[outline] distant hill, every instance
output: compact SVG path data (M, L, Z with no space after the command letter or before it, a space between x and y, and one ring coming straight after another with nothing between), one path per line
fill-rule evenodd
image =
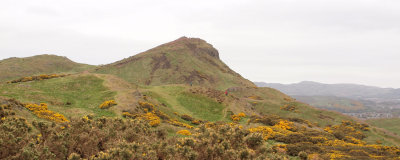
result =
M89 69L93 68L93 66L85 64L76 63L65 57L53 55L38 55L30 57L22 58L16 58L16 57L5 59L0 61L0 81L6 81L11 80L22 77L35 75L42 74L65 73L69 73L80 72Z
M387 112L394 108L400 108L400 89L388 88L381 88L377 87L353 84L326 84L308 81L292 84L269 83L259 82L255 82L256 85L260 87L270 87L281 91L299 100L317 107L334 110L342 112L367 111Z
M331 96L305 96L298 95L294 96L291 96L297 99L299 101L304 102L316 107L326 109L333 110L345 113L348 112L356 112L361 110L365 110L368 108L361 101L353 99L341 97Z
M400 89L386 88L382 88L370 86L361 85L353 84L326 84L308 81L302 81L304 82L284 85L286 84L273 83L255 82L256 85L260 87L269 87L277 89L287 94L292 95L315 96L335 96L339 97L362 98L390 98L396 99L400 98Z
M182 37L176 40L159 46L139 54L108 65L102 66L96 69L96 73L112 74L121 77L129 82L141 85L181 84L189 84L213 87L223 90L232 87L242 86L246 87L256 87L253 83L244 78L240 75L232 70L220 60L218 51L210 44L203 40L196 38Z

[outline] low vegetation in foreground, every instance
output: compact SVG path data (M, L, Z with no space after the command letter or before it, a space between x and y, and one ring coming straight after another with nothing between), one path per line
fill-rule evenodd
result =
M16 116L15 111L22 108L22 103L15 100L3 100L0 109L1 120L0 125L1 129L0 134L0 159L7 159L395 159L400 157L400 151L399 147L366 144L363 140L366 136L365 132L369 131L369 125L345 121L340 124L327 127L323 130L313 127L312 123L298 118L288 119L273 115L250 116L240 113L231 116L232 122L216 122L202 121L198 124L184 125L173 125L174 120L157 109L149 102L139 102L140 112L135 115L127 116L131 113L125 113L127 118L110 118L102 117L96 118L92 114L62 122L56 120L52 122L44 121L35 121L29 122L24 118ZM243 124L239 123L245 117L249 119ZM186 117L186 121L191 121Z

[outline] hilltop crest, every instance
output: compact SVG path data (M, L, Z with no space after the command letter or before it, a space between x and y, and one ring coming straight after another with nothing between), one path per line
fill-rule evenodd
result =
M35 75L42 74L67 73L71 73L83 71L88 69L93 68L93 66L84 64L77 63L72 61L66 57L61 56L44 54L45 55L38 55L30 57L19 58L15 57L8 58L0 61L0 76L0 81L6 81L11 80L22 77Z
M95 72L99 73L112 74L116 75L132 83L135 83L141 85L154 85L177 84L190 84L211 87L215 87L219 89L226 89L232 87L236 87L240 86L245 87L254 87L255 85L231 69L219 59L219 52L212 45L201 39L197 38L192 38L182 37L178 39L161 45L149 50L136 55L108 65L97 68Z
M153 49L156 49L164 47L168 47L169 49L176 50L187 48L191 49L194 54L198 56L199 54L204 53L205 53L211 56L212 57L219 59L219 52L210 44L206 42L206 41L199 38L189 38L184 36L180 38L171 42L166 43L155 48Z

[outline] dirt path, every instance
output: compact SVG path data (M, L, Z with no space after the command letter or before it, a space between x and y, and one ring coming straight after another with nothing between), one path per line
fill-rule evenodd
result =
M120 114L123 112L121 111L134 110L136 107L136 105L140 96L139 91L138 93L137 87L122 79L113 75L95 74L94 75L104 80L104 85L110 89L110 90L115 92L117 93L115 97L115 99L118 104L115 108L114 106L113 109L116 113Z

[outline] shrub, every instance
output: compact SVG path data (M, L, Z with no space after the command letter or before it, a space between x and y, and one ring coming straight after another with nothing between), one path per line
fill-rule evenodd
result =
M242 112L236 115L235 114L231 116L232 121L237 122L241 120L241 118L246 117L245 113Z
M308 156L307 152L301 151L301 153L300 151L298 155L301 160L307 160Z
M192 124L199 125L201 122L198 120L195 120L191 121Z
M149 121L149 125L153 127L158 126L161 122L159 117L153 113L149 112L147 113L142 115L138 118L142 118Z
M189 131L187 130L181 130L175 133L177 133L177 134L189 136L193 134Z
M159 119L155 119L157 120L152 120L149 122L150 126L154 127L159 125L161 122Z
M142 107L143 109L147 109L148 111L152 111L156 108L155 107L152 103L146 102L142 102L140 101L138 102L141 108Z
M369 157L369 154L366 152L362 150L351 150L349 153L350 155L355 156L360 156Z
M259 133L253 133L249 134L249 135L245 137L245 141L247 145L251 148L253 148L253 149L258 147L259 146L263 143L263 135Z
M287 153L292 156L298 156L300 152L313 153L317 153L322 152L322 149L318 146L313 144L309 142L301 142L303 143L289 144L286 146L287 150Z
M282 110L289 111L296 111L297 109L298 108L294 105L290 104L287 104L279 108Z
M26 104L25 107L26 108L34 113L37 117L42 118L56 122L60 122L61 123L66 122L70 122L64 116L58 113L48 110L47 104L43 103L39 104L41 105L33 104Z
M122 113L123 117L128 118L137 119L141 119L147 121L150 126L154 127L158 126L161 122L160 116L159 118L156 114L152 113L154 112L150 112L143 114L133 114L128 112L124 112Z
M191 129L194 127L187 124L180 122L174 119L172 119L170 120L165 121L170 124L175 126L184 127L190 129Z
M182 117L181 118L184 120L188 121L192 121L195 119L193 118L189 115L185 114L184 114L180 116Z
M264 100L259 96L254 95L252 96L248 96L247 98L254 100Z
M117 105L118 104L114 101L116 100L109 100L104 102L98 107L101 109L107 109L113 106Z
M285 120L281 120L276 124L274 126L285 130L289 130L293 128L293 122L292 122Z
M301 133L289 133L289 134L281 136L275 139L276 140L280 142L289 143L287 144L292 144L302 142L306 142L310 141L310 138L305 136Z
M268 140L270 138L274 137L276 133L271 127L264 126L260 126L255 128L250 128L249 131L251 133L262 133L262 136L264 140Z
M79 154L75 153L71 153L68 157L68 160L80 160L81 158Z
M24 77L14 80L7 82L8 83L18 83L22 82L37 81L46 79L50 79L55 78L68 76L64 74L57 75L57 74L48 75L42 74L44 75L34 76Z
M261 117L256 115L252 115L250 118L249 123L261 123L265 125L272 126L273 126L279 122L280 121L280 117L276 115L264 115Z

